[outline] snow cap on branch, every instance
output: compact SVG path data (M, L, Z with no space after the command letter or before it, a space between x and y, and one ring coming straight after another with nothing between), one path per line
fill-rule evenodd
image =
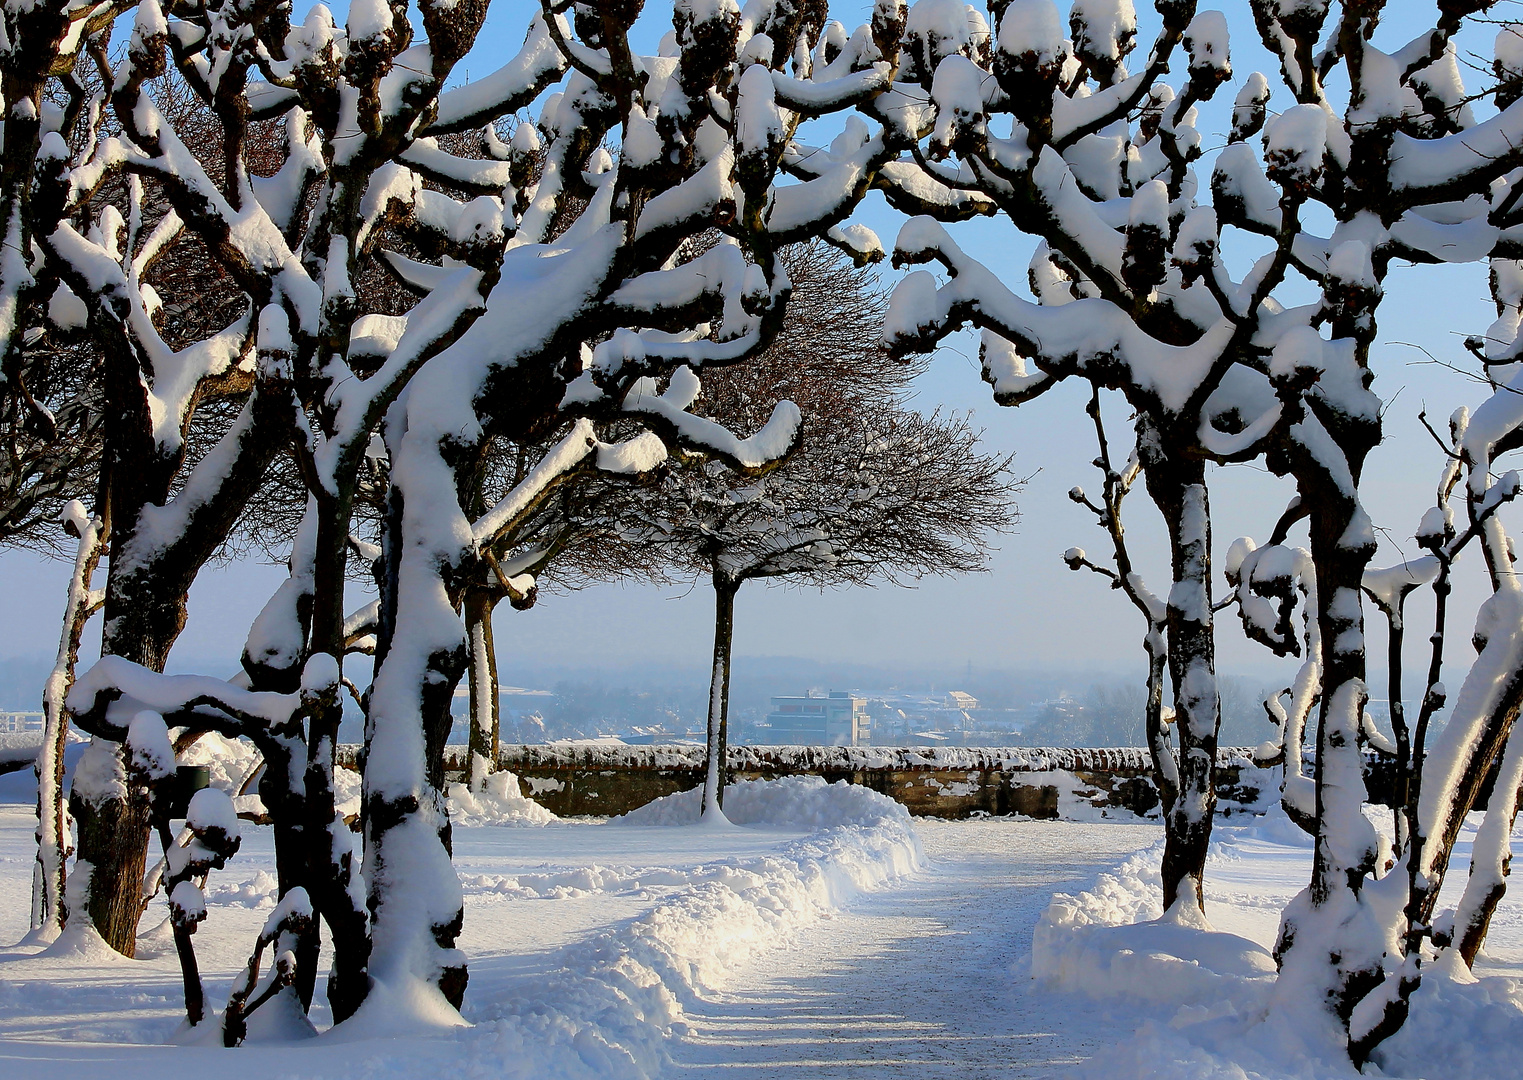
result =
M1264 135L1266 173L1270 179L1292 191L1303 194L1316 184L1321 175L1328 131L1328 115L1320 105L1298 103L1267 123Z
M1068 56L1068 44L1063 33L1060 16L1053 0L1010 0L999 20L996 61L996 71L1018 72L1050 85L1056 81Z
M1246 80L1236 96L1232 116L1232 126L1229 138L1231 142L1242 142L1257 134L1264 126L1267 114L1266 107L1271 95L1268 79L1260 72L1254 71Z
M1228 23L1222 11L1209 10L1197 13L1186 28L1182 40L1189 55L1189 77L1197 95L1203 99L1212 98L1218 86L1231 78Z
M175 774L176 766L174 753L163 716L153 710L144 710L137 713L128 724L126 743L131 765L150 781L159 781Z
M1074 0L1070 14L1070 27L1076 55L1098 72L1107 73L1115 70L1135 46L1137 31L1136 13L1132 0Z

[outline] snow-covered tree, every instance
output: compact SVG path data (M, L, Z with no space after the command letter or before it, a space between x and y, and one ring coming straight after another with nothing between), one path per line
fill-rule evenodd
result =
M64 728L62 706L84 622L93 610L89 586L105 534L73 497L95 501L102 415L99 354L78 340L85 314L74 296L53 300L59 279L34 246L35 236L56 220L56 207L38 176L48 156L43 147L51 133L89 125L92 99L77 68L89 42L129 5L120 3L4 4L0 9L0 74L4 87L4 153L0 160L0 382L0 544L57 548L60 513L79 540L57 663L44 691L45 731L43 749L36 764L39 786L38 860L31 925L44 941L56 936L63 917L64 855L69 844L67 816L61 793Z
M978 195L985 209L1039 240L1029 271L1033 300L1024 299L961 249L933 214L912 219L898 235L896 264L938 262L951 280L940 286L930 272L914 272L897 288L885 332L895 348L926 348L969 322L983 329L983 370L1001 404L1021 405L1070 377L1121 393L1136 416L1140 476L1168 526L1173 578L1162 619L1178 747L1159 756L1159 773L1178 772L1166 814L1165 905L1184 893L1201 904L1201 881L1215 799L1215 753L1220 720L1216 683L1206 462L1253 452L1254 442L1237 431L1206 446L1207 419L1225 409L1219 389L1241 355L1252 352L1258 310L1286 272L1289 246L1248 282L1231 282L1216 255L1219 226L1211 208L1198 206L1196 103L1210 99L1230 76L1225 20L1217 13L1196 14L1194 3L1159 3L1162 25L1143 69L1132 76L1125 63L1136 42L1136 19L1130 1L1074 4L1068 39L1051 0L1016 0L993 9L993 30L948 32L955 22L973 25L961 4L922 0L912 9L907 32L918 60L900 93L929 100L908 131L924 182ZM1188 58L1187 81L1177 92L1162 79L1181 44ZM1251 102L1237 142L1256 132Z
M1370 390L1370 356L1384 277L1399 263L1471 262L1513 254L1520 148L1516 33L1504 27L1495 60L1497 114L1478 121L1463 85L1454 38L1466 18L1490 7L1488 0L1436 4L1431 28L1389 54L1371 43L1384 3L1253 3L1255 29L1280 66L1277 90L1258 72L1240 82L1228 145L1216 155L1207 199L1191 166L1202 154L1196 107L1231 79L1226 16L1184 0L1157 0L1159 31L1135 74L1127 65L1139 25L1131 0L1077 0L1065 25L1051 0L1015 0L991 7L990 21L953 0L921 0L910 10L899 83L875 105L886 126L914 150L879 170L915 169L925 189L953 192L1038 240L1026 296L968 254L938 219L959 213L931 206L899 232L896 262L937 264L943 276L913 273L897 289L885 332L896 347L922 349L969 322L984 331L984 371L999 401L1019 405L1068 378L1120 393L1136 415L1141 475L1169 530L1173 565L1165 623L1181 771L1163 870L1168 899L1199 885L1209 828L1217 722L1205 462L1259 460L1296 483L1298 496L1273 529L1277 539L1303 521L1309 533L1306 583L1316 625L1316 754L1307 810L1317 838L1312 883L1283 921L1280 1006L1309 1001L1332 1039L1345 1038L1355 1006L1384 980L1390 924L1364 888L1379 871L1377 834L1362 815L1365 673L1362 585L1377 542L1358 495L1364 460L1380 439L1380 398ZM1278 543L1257 559L1283 592L1294 562ZM1250 270L1234 278L1222 253L1225 244L1260 245ZM1311 305L1288 301L1287 275L1306 280L1321 293ZM1301 642L1270 619L1263 635L1288 654ZM1302 223L1309 207L1334 227L1323 237ZM1475 729L1471 752L1485 759L1498 745ZM1342 107L1323 90L1333 80L1350 87ZM1177 52L1185 68L1177 86L1163 81ZM1450 788L1443 817L1463 808L1461 793ZM823 168L835 160L828 151L808 158Z
M776 334L790 290L776 251L817 234L860 253L879 249L866 231L837 229L867 182L861 162L843 162L806 183L775 184L788 135L804 118L856 108L889 84L900 10L889 4L851 38L826 29L818 7L679 2L658 56L639 56L628 41L638 7L608 3L545 8L515 56L495 73L460 83L453 74L480 32L487 4L353 2L343 28L319 5L298 25L286 5L142 2L127 49L104 74L112 129L78 147L46 139L42 176L61 211L39 246L89 314L89 331L116 362L107 445L133 468L114 482L106 657L80 679L69 701L82 728L120 747L131 717L149 708L170 723L253 738L267 760L259 791L274 821L282 897L303 891L335 944L328 996L338 1019L352 1014L375 982L391 985L397 1000L460 1002L466 967L453 942L462 918L441 788L450 699L468 654L457 607L495 544L514 533L552 493L589 468L623 474L649 472L673 446L719 458L740 471L764 472L794 444L799 410L786 402L749 438L689 412L698 369L747 360ZM184 586L232 529L275 456L290 448L308 493L284 584L251 629L243 683L155 673L184 620ZM167 343L152 265L184 233L244 297L234 321L186 343ZM363 882L350 832L334 812L333 769L344 653L374 648L377 674L367 694ZM293 938L294 964L240 989L244 1009L286 990L310 1003L318 955L315 923L294 900L289 923L266 936ZM95 844L92 914L114 944L129 948L141 865L121 857L105 873ZM468 498L476 464L494 442L528 443L564 434L494 503L475 514ZM161 106L175 77L185 81L215 117L220 154L198 156ZM185 447L198 404L222 392L242 403L211 448L191 462ZM387 497L381 546L354 535L356 496L384 460ZM133 784L102 818L141 853L146 842L147 794ZM380 604L351 612L344 601L351 552L375 568ZM403 312L377 303L377 273L392 274L420 298ZM253 126L275 123L284 152L258 155ZM723 242L683 262L685 242L718 226ZM91 202L109 178L120 178L124 206ZM103 791L124 761L102 741ZM453 152L475 131L481 157ZM524 112L508 139L498 125Z

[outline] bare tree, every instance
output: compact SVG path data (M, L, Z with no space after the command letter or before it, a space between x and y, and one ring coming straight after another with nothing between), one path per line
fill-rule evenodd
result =
M744 582L760 579L824 588L983 570L989 536L1014 522L1010 458L979 453L978 436L961 417L924 416L902 404L905 388L922 365L915 356L902 363L889 357L875 334L885 308L883 291L872 273L821 243L792 248L780 255L794 288L779 337L751 363L706 380L698 399L700 412L730 426L754 423L761 403L786 397L804 410L800 449L765 477L753 481L701 456L675 461L660 482L589 509L612 519L611 528L676 576L707 579L715 594L715 629L708 716L708 756L703 813L722 813L735 598Z
M696 463L680 469L656 489L655 501L637 511L637 520L652 524L645 542L666 549L677 573L707 577L716 599L703 814L721 814L728 740L728 709L736 595L747 581L764 580L822 588L866 585L880 578L896 583L926 575L958 575L986 569L988 534L1008 528L1016 520L1010 500L1016 485L1009 471L1009 458L979 453L978 434L961 417L923 416L909 408L881 405L839 417L815 414L816 429L793 458L763 478L742 488L712 464Z
M1081 547L1071 547L1063 554L1064 563L1072 570L1088 569L1108 579L1112 588L1121 590L1146 621L1142 645L1148 662L1145 684L1144 735L1149 751L1153 783L1158 793L1164 820L1169 821L1179 796L1181 763L1169 733L1172 711L1166 716L1163 702L1167 647L1168 611L1166 603L1150 588L1133 562L1122 519L1123 503L1142 471L1140 448L1134 450L1119 468L1112 455L1102 415L1099 386L1093 387L1087 411L1095 430L1098 452L1094 464L1102 475L1102 493L1098 505L1078 485L1069 490L1069 498L1093 512L1099 525L1106 530L1111 545L1113 567L1096 564Z

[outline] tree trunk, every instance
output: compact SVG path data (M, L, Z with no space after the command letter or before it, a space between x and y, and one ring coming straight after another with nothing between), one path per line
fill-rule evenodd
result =
M150 836L150 816L145 789L129 780L118 788L71 798L71 811L78 825L77 859L91 867L86 908L105 942L125 957L134 957L138 921L143 909L142 887ZM103 654L119 655L154 671L162 671L170 645L183 627L185 615L183 592L172 597L134 603L125 597L108 604ZM125 770L121 746L105 752L115 753ZM118 612L123 608L137 608L131 615Z
M354 862L351 828L337 812L333 772L343 705L337 684L319 696L309 712L308 753L305 785L308 888L317 914L329 928L335 955L326 990L336 1023L350 1017L368 994L368 966L371 947L367 915L351 885L361 870Z
M332 684L323 676L324 689L308 693L306 767L304 780L307 889L317 917L328 926L334 952L326 993L336 1022L349 1018L368 994L368 969L371 947L367 912L352 887L361 869L355 864L353 832L337 811L334 772L343 707L341 677L344 652L344 606L353 480L347 477L337 496L321 490L313 493L317 523L314 551L310 638L306 664L331 664ZM315 971L318 919L313 920L311 954ZM304 1004L310 1000L311 990L300 984ZM304 684L311 668L304 665Z
M1203 909L1203 879L1216 802L1215 771L1220 711L1215 669L1214 634L1210 572L1210 509L1202 461L1151 449L1143 461L1150 495L1163 514L1169 532L1173 580L1167 603L1167 656L1175 704L1175 732L1178 748L1178 789L1172 805L1165 810L1165 849L1161 866L1166 910L1185 894ZM1157 440L1139 439L1142 447L1157 447Z
M466 957L454 946L465 917L458 876L451 862L452 836L442 785L444 749L452 723L450 708L454 691L467 666L468 656L458 620L459 589L450 587L459 567L441 566L433 551L410 535L414 529L424 532L435 523L410 515L404 490L393 487L388 508L386 573L381 594L376 676L367 699L364 799L365 877L371 915L369 976L406 992L407 985L435 987L445 1001L458 1009L468 983ZM409 604L397 602L405 590Z
M278 896L284 898L293 888L310 888L306 831L306 804L304 787L293 785L291 775L294 761L305 758L305 747L296 738L276 739L256 739L264 759L264 768L258 788L260 798L270 816L274 841ZM309 1009L314 991L319 948L316 925L313 921L309 932L298 936L295 952L297 961L294 985L304 1011Z
M63 901L70 836L63 791L64 755L67 743L68 717L63 703L74 680L81 638L92 609L91 584L105 544L109 525L98 516L83 524L68 595L60 644L53 669L45 685L43 703L45 718L44 739L35 768L38 781L38 845L32 925L40 940L55 940L67 917Z
M1362 711L1368 699L1361 587L1365 570L1375 550L1374 534L1358 502L1310 451L1298 474L1303 502L1311 508L1308 522L1318 601L1316 615L1321 644L1323 691L1319 708L1315 769L1315 844L1311 883L1301 899L1285 910L1275 953L1282 966L1281 993L1322 993L1345 1031L1354 1006L1384 980L1377 916L1361 893L1376 868L1377 836L1362 811L1367 799L1360 739ZM1350 1045L1356 1060L1362 1046Z
M489 590L467 589L463 604L470 655L469 678L470 700L470 718L468 740L467 782L473 791L480 790L488 775L495 771L500 737L500 703L492 618L497 601Z
M1146 687L1145 733L1148 745L1154 783L1160 797L1160 812L1166 824L1171 818L1179 793L1179 770L1170 736L1162 720L1163 681L1167 664L1166 650L1156 630L1150 629L1145 645L1149 665Z
M740 583L715 567L712 575L715 598L715 628L707 729L706 769L702 811L702 817L721 817L724 790L727 778L727 758L728 742L727 719L734 617L734 602Z
M1483 944L1497 906L1506 892L1512 853L1510 839L1516 820L1523 781L1523 741L1514 733L1503 756L1483 823L1475 839L1467 885L1456 911L1453 942L1467 965L1472 967Z
M181 971L187 1019L191 1027L197 1027L205 1017L204 999L205 993L197 958L191 937L195 924L183 925L173 917L177 909L171 904L171 924L172 934ZM156 822L163 852L167 863L176 846L167 816ZM166 879L166 892L171 892L178 875L168 875Z
M150 814L146 790L127 780L119 792L93 798L80 793L77 773L69 807L78 827L78 854L74 873L88 875L84 909L102 938L116 951L129 958L134 958L138 922L143 910L142 891L149 834ZM116 768L126 775L122 746L98 741L92 752L114 756Z

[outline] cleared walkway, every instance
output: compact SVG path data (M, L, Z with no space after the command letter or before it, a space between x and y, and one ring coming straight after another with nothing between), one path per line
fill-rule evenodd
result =
M1060 1005L1029 989L1024 959L1029 952L1032 927L1054 892L1083 889L1097 873L1160 837L1157 826L984 820L916 823L932 866L917 878L871 898L803 935L795 947L777 950L735 978L731 992L687 1010L693 1031L674 1048L674 1076L722 1075L749 1078L917 1077L926 1078L1043 1077L1088 1057L1096 1044L1097 1016L1068 997Z

